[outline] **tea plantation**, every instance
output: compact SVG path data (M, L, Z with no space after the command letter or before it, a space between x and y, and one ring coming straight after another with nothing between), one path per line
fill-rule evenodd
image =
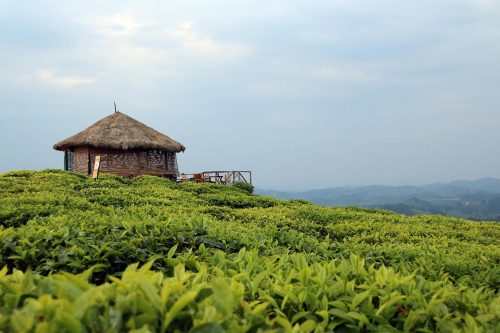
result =
M326 208L295 200L286 201L253 195L237 188L208 184L176 184L157 177L141 177L133 180L106 175L96 182L85 177L57 170L19 171L0 174L0 332L11 332L358 332L374 331L383 332L500 332L500 223L473 222L442 216L404 216L385 211L354 208Z

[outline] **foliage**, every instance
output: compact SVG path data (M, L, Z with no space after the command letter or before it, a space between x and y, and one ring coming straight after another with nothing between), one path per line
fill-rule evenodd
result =
M254 192L254 186L246 182L242 181L236 181L231 185L237 188L241 189L251 194Z
M164 179L146 176L132 180L106 175L96 182L84 177L57 170L17 171L0 175L0 268L0 331L82 331L190 331L194 332L249 331L304 332L339 331L494 331L500 324L500 299L498 288L500 281L500 225L493 223L480 223L440 216L404 216L380 210L320 207L298 200L283 201L249 194L237 188L210 184L176 184Z

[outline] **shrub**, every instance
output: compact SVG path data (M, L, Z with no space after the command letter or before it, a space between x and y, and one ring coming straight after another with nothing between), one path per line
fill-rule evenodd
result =
M252 194L254 190L254 186L246 182L241 181L237 181L232 184L232 186L233 186L240 189L245 191L251 194Z
M321 207L298 200L285 201L251 194L239 187L213 184L177 184L155 177L142 177L134 180L104 175L98 182L66 172L46 170L41 172L17 172L0 175L0 332L91 331L236 332L284 332L439 331L494 332L499 325L500 224L468 221L441 216L404 216L384 211L345 207Z

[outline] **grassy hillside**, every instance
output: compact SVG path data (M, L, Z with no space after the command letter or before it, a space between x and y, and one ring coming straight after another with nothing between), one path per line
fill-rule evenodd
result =
M39 332L93 332L149 331L234 332L409 331L496 331L500 325L500 224L481 223L440 216L404 216L384 211L353 208L326 208L295 200L288 201L252 195L236 188L205 184L177 184L155 177L143 177L133 180L104 175L98 182L63 171L48 170L40 172L20 171L0 174L0 279L0 331Z

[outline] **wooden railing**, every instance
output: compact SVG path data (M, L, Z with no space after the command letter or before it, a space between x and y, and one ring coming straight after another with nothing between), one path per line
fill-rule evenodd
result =
M241 181L252 185L252 175L251 171L205 171L203 172L190 174L180 173L177 177L177 182L194 182L196 183L207 182L219 184L230 185L237 181Z

